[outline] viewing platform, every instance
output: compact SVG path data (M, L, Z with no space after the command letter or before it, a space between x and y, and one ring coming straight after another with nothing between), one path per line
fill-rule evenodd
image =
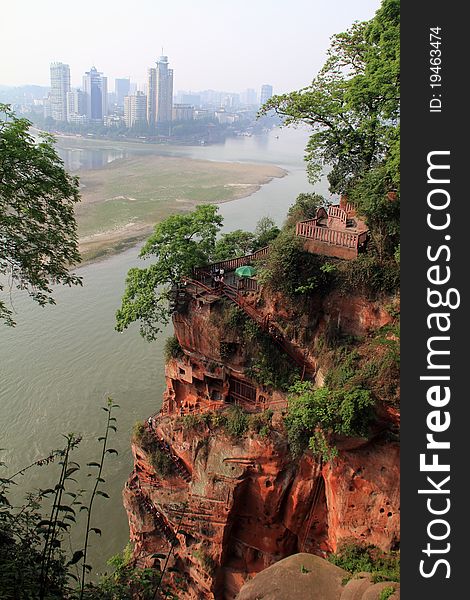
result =
M339 205L330 205L327 210L323 207L319 208L314 219L298 222L296 226L296 235L305 239L305 250L312 253L346 259L355 259L360 252L364 250L368 237L368 229L365 223L357 217L354 207L342 197Z

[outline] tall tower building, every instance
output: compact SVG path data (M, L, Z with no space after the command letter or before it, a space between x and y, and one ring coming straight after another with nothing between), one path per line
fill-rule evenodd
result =
M69 65L57 62L51 64L50 68L51 82L51 91L50 95L51 111L51 117L57 121L67 121L67 94L70 90L70 70Z
M137 91L135 95L126 96L124 99L124 120L127 128L129 128L139 124L146 123L147 103L147 97L142 91Z
M105 77L93 66L83 77L83 88L85 95L86 114L89 120L97 122L102 121L107 112L107 78Z
M172 119L173 91L173 70L168 68L168 57L162 56L158 59L156 68L150 68L148 72L148 87L147 92L148 96L147 111L147 118L148 124L157 126L168 125Z
M264 84L261 88L260 99L260 104L262 105L269 99L273 96L273 88L272 86L268 84Z
M130 90L130 78L115 78L115 84L116 104L120 107L124 107L124 97L129 96Z

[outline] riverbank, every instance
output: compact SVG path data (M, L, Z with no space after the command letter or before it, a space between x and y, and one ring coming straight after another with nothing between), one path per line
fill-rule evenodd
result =
M150 154L122 158L109 163L102 168L79 171L82 200L76 209L80 248L84 262L88 263L123 250L148 237L154 225L172 214L192 210L198 203L222 203L250 196L274 178L281 178L287 175L287 171L275 165L232 162L224 162Z

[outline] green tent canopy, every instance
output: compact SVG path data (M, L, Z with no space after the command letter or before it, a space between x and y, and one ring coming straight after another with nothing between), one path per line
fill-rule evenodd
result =
M248 265L247 266L243 266L239 267L235 270L236 275L240 277L251 277L255 275L257 270L253 267Z

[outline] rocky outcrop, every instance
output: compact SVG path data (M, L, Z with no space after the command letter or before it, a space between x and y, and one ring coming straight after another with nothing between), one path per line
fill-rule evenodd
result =
M394 582L384 582L374 583L369 573L360 573L351 579L348 572L316 556L304 553L300 553L284 559L268 568L243 585L235 600L301 600L380 600L380 596L383 590L387 590L392 594L387 597L391 600L396 600L400 598L399 584Z
M292 461L282 423L288 400L283 392L257 384L249 375L249 347L234 328L227 327L222 318L224 304L218 296L191 289L186 292L174 315L174 328L181 350L166 365L166 387L162 409L147 422L145 433L133 442L134 468L124 491L124 504L129 516L130 534L139 564L151 567L158 559L153 554L170 554L164 582L181 600L214 598L220 600L234 599L247 580L288 556L300 552L324 556L346 541L364 541L386 550L397 547L399 537L399 467L398 444L384 436L383 423L366 439L338 439L339 457L326 464L309 453L296 461ZM333 295L312 302L309 337L294 335L287 342L303 351L313 366L319 361L315 351L315 336L333 320L351 335L364 335L388 322L391 316L378 304L374 305L359 297L341 301ZM246 301L263 315L277 315L279 329L289 317L281 298L264 298L252 293ZM252 415L248 431L240 430L228 417L236 404Z

